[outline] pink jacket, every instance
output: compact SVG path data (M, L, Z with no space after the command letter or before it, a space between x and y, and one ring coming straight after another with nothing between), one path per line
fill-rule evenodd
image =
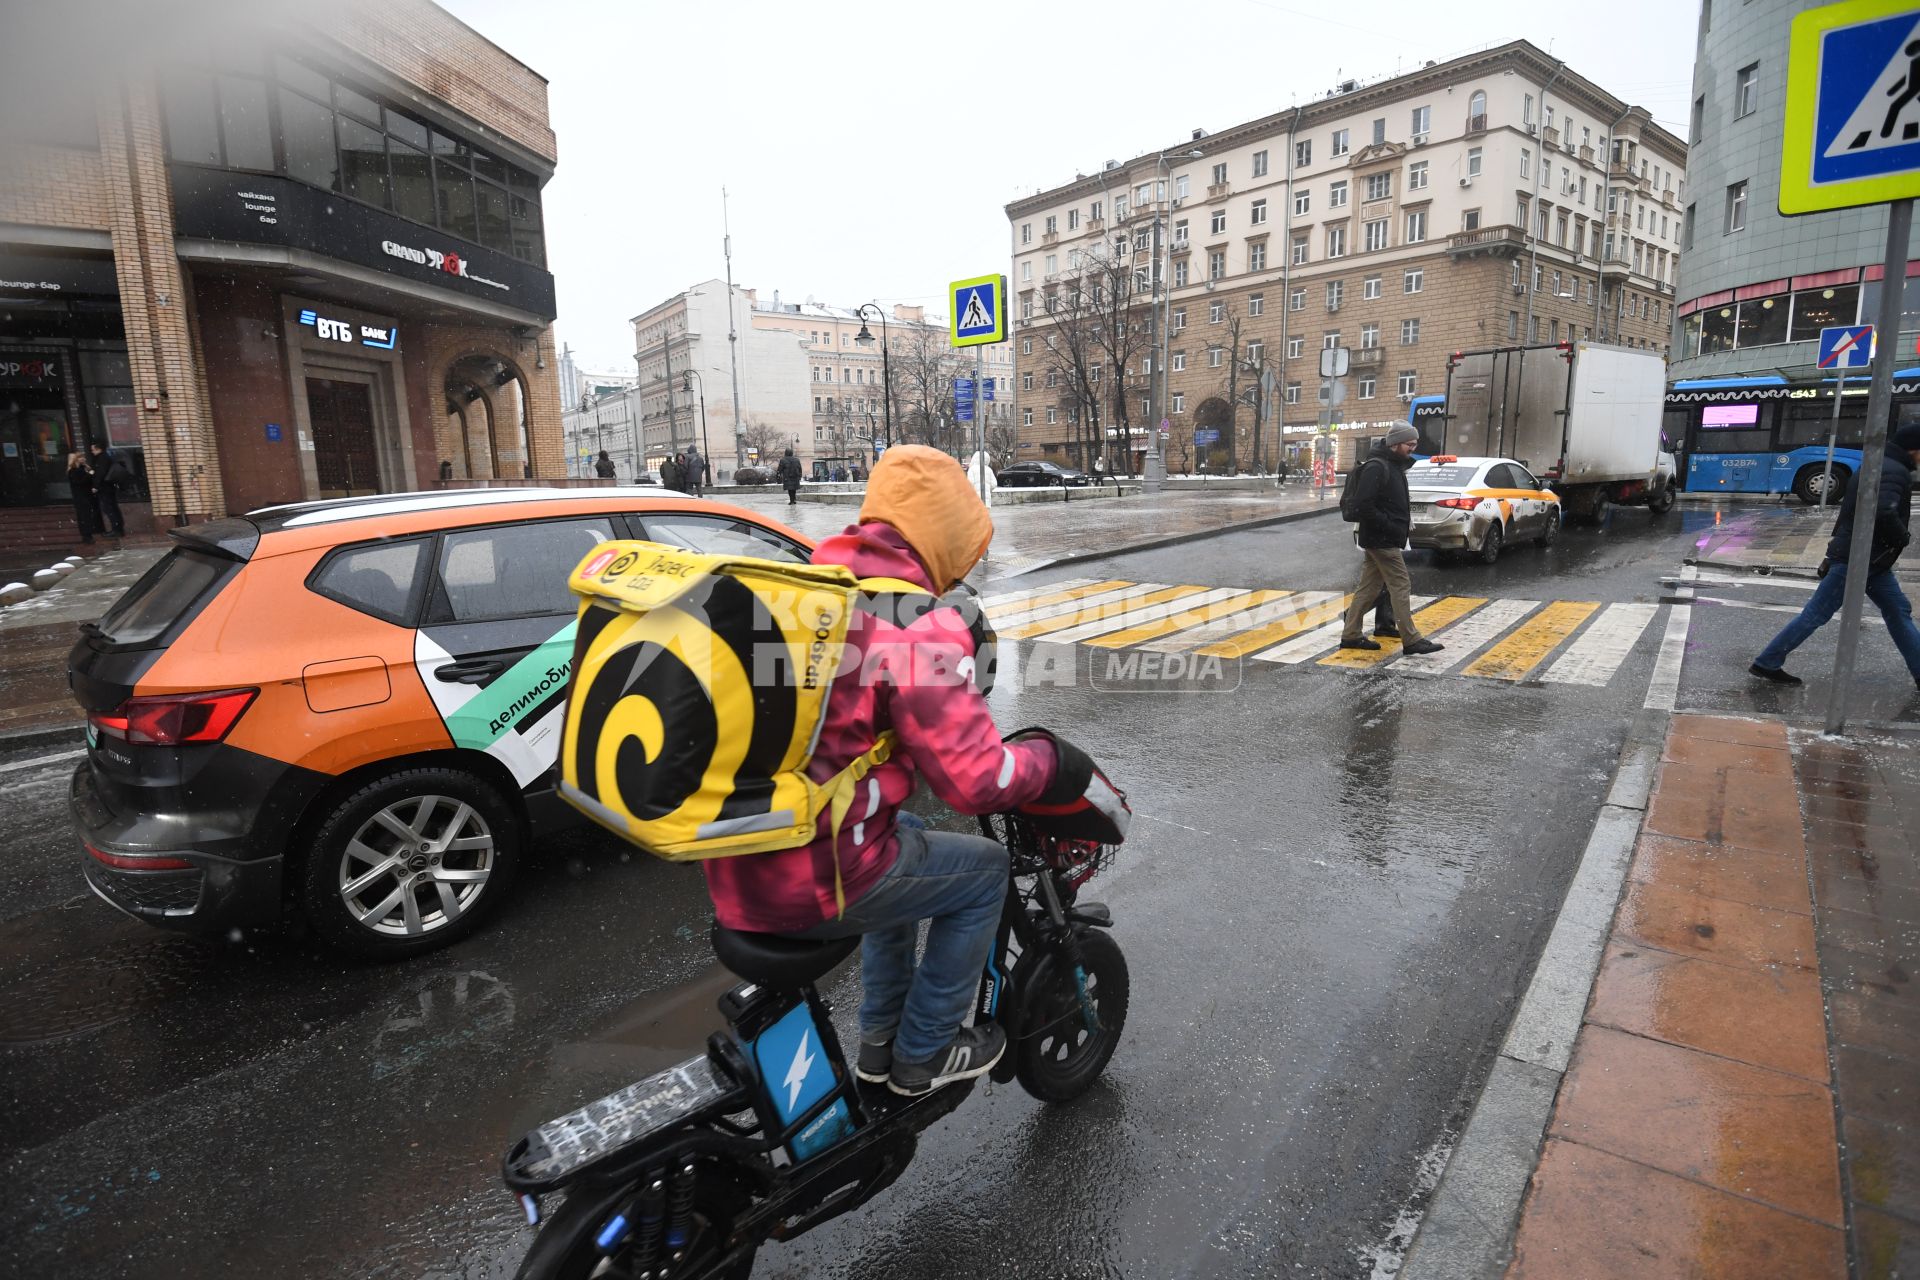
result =
M896 860L895 814L923 774L939 798L965 815L999 812L1036 798L1052 780L1055 755L1046 739L1003 744L985 700L970 682L974 649L972 637L955 609L927 612L905 628L857 610L849 627L848 648L830 694L823 731L808 773L823 782L872 746L881 730L891 727L901 741L891 760L870 773L842 828L839 846L843 890L849 905L870 889ZM729 928L776 933L803 931L836 916L833 841L825 816L813 843L789 851L707 860L703 865L719 922ZM892 576L931 587L928 573L901 535L887 523L869 522L827 539L815 550L814 563L846 565L861 577Z

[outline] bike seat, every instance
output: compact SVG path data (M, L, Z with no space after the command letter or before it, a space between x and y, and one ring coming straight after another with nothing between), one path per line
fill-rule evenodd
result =
M711 930L712 947L724 966L743 979L773 989L789 989L809 985L825 975L858 947L860 936L826 940L799 939L783 935L729 929L715 922Z

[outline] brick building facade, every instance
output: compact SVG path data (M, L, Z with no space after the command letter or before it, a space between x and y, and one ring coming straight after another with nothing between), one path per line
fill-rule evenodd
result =
M235 10L219 31L173 29L156 13L112 29L51 5L25 16L0 71L0 294L0 533L27 508L67 504L66 455L92 441L110 445L136 469L128 527L163 527L269 504L356 493L430 488L441 479L563 475L552 278L546 271L540 192L557 162L543 79L428 0L349 0L297 18L290 9Z
M1164 307L1168 470L1251 468L1257 462L1271 468L1276 427L1292 455L1315 433L1324 403L1318 356L1324 345L1349 348L1350 368L1336 425L1373 435L1406 418L1413 397L1444 392L1449 355L1463 349L1590 338L1665 351L1677 268L1686 147L1633 108L1523 40L1370 85L1350 84L1321 100L1148 154L1010 204L1020 456L1139 470L1160 400L1152 366L1162 345L1157 309Z

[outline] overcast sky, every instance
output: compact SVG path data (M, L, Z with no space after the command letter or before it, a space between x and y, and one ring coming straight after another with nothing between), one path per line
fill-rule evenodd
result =
M941 311L947 281L1009 268L1006 201L1186 139L1194 126L1216 131L1325 94L1341 78L1370 80L1521 37L1568 59L1572 68L1682 134L1691 87L1696 0L1633 0L1604 6L1489 0L1470 5L1375 0L1371 6L1217 0L1198 8L1143 2L839 0L824 4L607 0L439 0L444 6L547 78L561 161L545 193L548 255L559 293L558 335L588 368L631 369L630 317L686 285L723 274L721 187L730 192L735 282L790 301L920 303Z

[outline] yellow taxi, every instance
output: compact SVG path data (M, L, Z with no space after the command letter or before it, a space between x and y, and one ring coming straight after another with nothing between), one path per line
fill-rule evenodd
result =
M1549 546L1558 536L1564 519L1559 498L1519 462L1502 457L1472 457L1440 454L1417 461L1407 473L1411 510L1411 547L1438 550L1443 556L1466 552L1491 565L1507 544L1529 537L1539 546Z

